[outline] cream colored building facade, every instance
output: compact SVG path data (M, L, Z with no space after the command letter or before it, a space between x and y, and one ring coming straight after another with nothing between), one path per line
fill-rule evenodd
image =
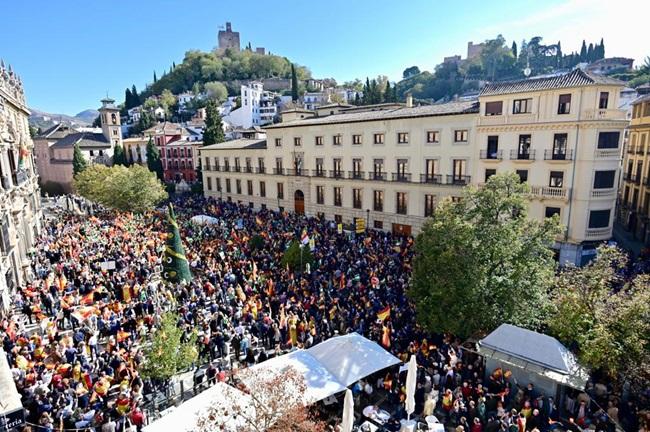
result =
M501 171L517 171L531 186L534 198L529 212L537 219L558 212L567 233L557 244L561 262L581 262L583 254L589 254L593 243L611 238L616 189L621 153L621 136L626 124L623 112L615 109L621 85L617 82L575 71L563 76L488 85L477 101L457 102L414 108L409 98L406 105L392 104L344 109L325 116L309 115L285 117L282 122L266 128L267 140L239 140L205 147L200 150L205 195L271 208L300 212L350 224L361 217L371 227L407 234L416 233L441 199L461 197L463 185L482 185L488 176ZM607 94L605 109L601 99Z
M28 118L29 112L26 105L21 81L16 74L2 64L0 68L0 253L0 316L7 314L11 307L13 294L18 287L31 279L29 254L40 232L42 215L38 179L35 169L33 154L33 144L29 132Z

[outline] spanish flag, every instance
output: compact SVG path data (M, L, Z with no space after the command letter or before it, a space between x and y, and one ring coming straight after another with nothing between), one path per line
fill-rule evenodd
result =
M388 318L390 317L390 306L386 306L384 309L380 310L377 314L378 319L382 321L384 321Z
M81 305L88 306L93 304L94 302L94 296L95 290L91 290L91 291L83 296L80 302Z
M258 216L256 216L255 220L257 225L262 227L263 223L262 219Z

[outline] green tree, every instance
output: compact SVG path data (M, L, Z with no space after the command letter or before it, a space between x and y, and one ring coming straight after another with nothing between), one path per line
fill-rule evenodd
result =
M180 372L190 368L192 364L198 357L196 349L196 334L194 330L188 337L184 337L184 330L179 326L180 318L172 312L166 312L162 316L159 324L151 337L148 344L144 344L143 351L144 362L140 366L140 372L146 378L167 381Z
M383 102L394 102L394 100L392 100L393 93L390 84L390 80L389 82L387 79L385 88L383 94Z
M205 126L203 136L203 146L224 142L225 138L221 117L218 112L216 101L209 101L206 106L206 113Z
M76 176L82 172L87 168L88 164L80 149L78 144L75 144L73 152L73 162L72 160L73 168L73 176L77 177Z
M155 146L151 137L149 137L146 148L147 167L149 171L154 172L159 181L164 181L164 172L162 164L161 157L159 149Z
M632 280L624 279L628 262L625 253L613 246L602 246L598 249L596 258L585 267L568 267L557 275L554 289L552 293L552 305L551 312L547 320L549 331L560 340L570 346L575 346L581 362L591 368L606 372L612 379L622 375L628 381L641 387L650 385L650 275L638 275Z
M297 75L294 64L291 64L291 91L292 101L296 102L299 98L299 93L298 95L299 87L298 82Z
M97 128L101 127L101 118L99 114L94 120L92 124L92 127Z
M552 283L555 265L551 245L560 231L557 217L536 221L529 219L526 214L530 189L513 172L493 176L479 189L471 187L466 188L460 201L445 200L438 206L432 219L428 219L416 239L416 253L409 296L416 302L418 321L428 330L439 333L448 332L463 337L484 335L505 322L529 328L538 328L544 320L548 305L547 292Z
M516 41L513 41L511 47L511 51L514 58L517 59L518 57L518 49Z
M418 66L413 66L406 68L403 72L403 79L407 79L420 73L420 70Z
M579 56L579 60L580 62L584 62L587 61L587 48L585 40L583 40Z
M121 145L116 145L114 149L113 160L113 165L121 165L126 166L127 164L126 155L124 149Z
M281 262L283 267L289 266L290 269L294 271L298 270L300 271L304 271L307 265L313 268L314 259L309 247L301 244L299 241L293 240L285 251ZM302 262L302 268L300 267Z
M222 102L226 100L228 96L228 92L226 86L222 83L217 81L213 81L205 84L204 88L209 98L218 102Z
M135 212L139 213L150 210L167 197L164 187L154 174L146 168L137 164L128 168L121 165L109 167L99 164L93 164L75 177L73 183L74 190L82 196L92 201L117 210Z
M167 237L163 267L163 278L167 281L174 283L184 282L189 283L192 277L188 261L186 257L178 225L176 219L172 204L170 203L168 207L168 213L166 217L167 225Z
M158 80L157 77L155 70L154 69L153 76L153 82L156 83L157 83Z
M127 110L133 107L134 105L133 106L132 94L130 88L126 88L125 93L125 97L124 108Z
M134 107L141 105L141 102L135 84L133 84L131 89L131 93L133 106Z

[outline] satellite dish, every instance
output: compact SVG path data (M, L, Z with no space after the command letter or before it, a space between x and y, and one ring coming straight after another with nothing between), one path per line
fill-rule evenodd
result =
M530 76L531 72L531 69L528 67L526 67L523 72L526 77Z

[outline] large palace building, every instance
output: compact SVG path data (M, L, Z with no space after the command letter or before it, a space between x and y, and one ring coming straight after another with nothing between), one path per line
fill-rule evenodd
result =
M350 224L363 217L370 227L406 234L416 233L442 198L459 199L465 185L480 185L497 172L513 171L530 184L533 198L530 207L530 217L541 219L558 213L566 230L557 243L560 262L579 262L592 253L596 243L610 238L616 201L623 132L627 124L624 111L616 109L622 84L615 80L577 70L563 75L489 84L481 91L478 100L415 107L408 96L406 104L387 104L348 108L338 105L324 106L313 112L298 110L283 113L282 122L266 127L267 139L232 141L200 148L205 194L254 206L293 211Z

